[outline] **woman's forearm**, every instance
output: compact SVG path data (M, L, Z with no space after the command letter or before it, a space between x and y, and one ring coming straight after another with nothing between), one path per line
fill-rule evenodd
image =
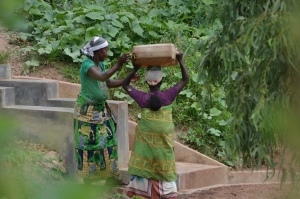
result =
M117 71L120 66L116 64L115 66L114 66L110 69L105 72L104 73L99 71L96 67L91 67L88 72L88 75L92 78L103 82L109 80L110 77Z
M114 88L122 86L123 80L112 80L110 79L106 81L107 87L110 88Z
M123 80L122 86L124 86L129 85L132 78L135 74L137 72L137 68L136 70L135 68L131 70L128 74Z
M182 81L187 82L189 81L189 78L187 69L184 62L182 61L184 60L179 60L179 64L181 69L182 77Z

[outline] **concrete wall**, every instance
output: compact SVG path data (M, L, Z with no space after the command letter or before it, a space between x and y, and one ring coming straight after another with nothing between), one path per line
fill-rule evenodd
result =
M11 74L12 74L10 65L2 64L0 64L0 79L11 79Z
M282 175L282 172L276 171L273 174L273 171L259 170L260 171L254 170L253 172L248 170L244 170L246 171L240 171L236 172L232 171L233 172L228 172L228 180L227 184L239 184L244 183L242 184L261 183L279 183L281 179ZM287 182L290 182L290 175L287 179Z
M129 162L130 155L129 154L129 149L128 122L128 106L127 102L123 101L106 100L108 104L111 109L112 113L115 117L117 121L117 128L116 132L117 136L118 151L118 155L119 161L118 159L118 164L120 168L127 167Z
M66 162L66 166L69 173L73 175L75 171L75 148L74 144L73 121L73 109L67 108L56 108L30 107L10 106L9 108L5 108L1 109L1 113L4 113L7 117L11 118L16 121L17 134L22 138L34 143L39 143L43 144L51 150L54 150L58 152Z
M12 79L8 80L0 80L0 85L3 87L9 87L14 88L15 92L15 104L18 105L22 105L43 106L47 106L49 97L50 98L54 98L58 97L58 86L59 86L57 81L49 80L28 80L30 79L25 80Z
M80 92L81 86L80 84L76 84L62 81L57 81L59 86L58 95L57 97L64 98L77 98L77 97ZM30 77L26 76L12 76L13 79L33 80L47 80L43 78Z

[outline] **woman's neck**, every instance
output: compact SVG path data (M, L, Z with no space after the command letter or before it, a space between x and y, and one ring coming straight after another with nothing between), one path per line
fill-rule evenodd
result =
M98 60L95 56L90 59L95 63L96 68L97 66L98 68L100 63L99 58Z
M150 93L151 92L155 92L160 91L160 88L156 86L149 86Z

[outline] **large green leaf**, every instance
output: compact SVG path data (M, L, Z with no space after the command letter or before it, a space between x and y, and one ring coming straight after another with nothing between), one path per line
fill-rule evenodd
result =
M188 98L191 98L193 95L193 91L192 93L191 89L186 89L182 91L181 90L180 95L184 95Z
M55 35L56 34L63 32L67 29L67 26L60 26L56 28L53 28L52 30Z
M183 6L180 6L178 9L179 12L184 13L190 13L190 11L187 7Z
M51 22L55 20L55 15L53 11L54 10L47 10L45 13L44 18Z
M208 128L209 133L215 136L220 136L221 135L221 131L218 130L214 128L210 128L209 130Z
M56 20L65 20L65 17L67 13L66 11L57 11L56 14Z
M154 9L150 10L150 12L148 14L149 19L150 18L155 17L155 18L159 16L160 16L163 11L163 9Z
M118 20L114 19L111 21L111 24L115 26L115 27L122 28L124 27Z
M154 38L158 38L160 35L159 36L156 32L152 31L147 32L150 33L148 34L154 37Z
M52 45L51 44L47 44L49 45L45 45L44 47L38 49L38 53L41 54L50 54L52 51Z
M151 0L136 0L137 3L143 6L143 5L147 4L151 2Z
M87 5L84 7L92 11L98 11L105 12L105 10L102 6L98 5Z
M130 21L127 16L123 16L120 18L120 22L121 21L125 23L130 23Z
M97 12L89 12L91 13L87 13L86 16L87 17L93 20L104 20L104 17L101 13Z
M202 0L202 2L206 5L210 5L214 3L214 1L212 0Z
M79 16L74 18L73 21L80 24L87 25L85 24L90 24L91 23L91 19L83 15L81 15Z
M178 6L183 3L182 0L169 0L168 3L173 6Z
M210 109L210 115L213 116L217 116L221 114L221 111L214 107L215 108Z
M94 27L90 27L86 29L85 35L86 41L90 40L91 38L99 34L99 32L98 28Z
M115 91L114 94L114 96L118 97L120 99L126 98L127 96L128 95L119 91Z
M33 66L38 67L40 65L39 61L35 60L29 60L31 61L27 61L24 63L28 66Z
M132 31L139 35L139 36L143 37L143 33L144 31L141 27L138 21L136 20L135 19L132 23Z
M107 34L108 34L112 37L114 37L118 34L119 30L113 26L112 25L108 25L107 30L108 31Z
M121 16L126 16L128 18L132 19L136 18L133 13L129 12L119 12L118 15Z
M115 20L119 18L120 17L116 14L106 14L105 17L105 19L110 20Z
M73 31L75 32L71 32L75 35L81 35L85 33L83 32L87 31L83 28L78 28Z
M37 15L42 16L43 14L39 9L33 8L29 10L29 14L33 15Z
M65 48L64 50L65 54L69 56L74 59L75 59L80 56L80 52L79 49L72 50L71 48Z

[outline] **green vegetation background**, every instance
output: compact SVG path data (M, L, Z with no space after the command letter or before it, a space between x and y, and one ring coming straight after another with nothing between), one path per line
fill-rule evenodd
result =
M10 29L19 33L20 39L30 42L31 46L22 46L21 53L25 53L28 59L24 68L24 74L45 64L55 67L59 64L63 64L62 72L73 82L79 83L78 72L82 58L78 50L95 35L100 35L108 40L110 45L109 58L105 63L110 68L121 53L130 52L134 45L161 43L174 43L176 47L184 52L184 57L191 79L188 85L177 98L174 104L174 119L177 129L182 130L179 136L182 141L196 150L229 166L249 166L258 168L263 165L271 169L282 163L273 159L274 151L280 148L284 157L286 151L292 154L291 165L296 166L282 169L290 171L295 180L299 179L297 173L299 166L299 139L298 112L299 90L297 86L299 77L299 2L295 0L266 0L262 1L238 0L229 1L215 0L131 0L116 1L96 0L76 0L72 1L62 0L27 0L21 1L1 2L1 23ZM180 67L167 67L163 69L165 75L162 89L170 87L180 79ZM139 117L137 105L119 88L111 91L112 99L127 100L132 111ZM123 78L132 67L128 64L115 74L114 78ZM140 89L146 89L145 83L139 82L136 86Z

